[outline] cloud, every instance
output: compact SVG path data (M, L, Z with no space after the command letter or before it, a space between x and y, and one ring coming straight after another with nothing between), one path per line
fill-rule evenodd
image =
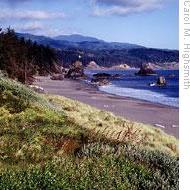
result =
M93 15L97 16L110 15L117 15L124 16L132 13L136 13L154 10L156 9L160 9L168 0L94 0L94 11Z
M14 10L14 11L10 9L5 9L7 10L2 10L0 13L0 19L17 19L24 20L24 19L28 20L32 20L36 19L36 20L53 19L59 19L57 18L61 19L65 18L65 14L62 12L52 12L40 11L24 10L26 11L20 10Z
M14 25L14 28L16 32L25 33L29 33L37 35L45 35L50 36L52 33L53 35L54 29L53 27L49 27L43 23L36 21L33 22L29 22L24 24L23 25L19 24Z
M27 23L21 26L21 25L15 27L16 30L22 32L30 32L28 33L33 32L31 33L41 31L45 29L44 25L42 23L38 22L29 22L31 23Z
M52 21L52 23L48 23L48 25L43 21L35 21L33 22L31 21L23 24L15 23L12 26L11 24L11 28L14 28L16 32L23 33L30 33L36 35L42 35L52 37L65 34L74 34L79 33L78 30L78 29L68 26L61 26L55 27L55 26ZM6 26L4 26L4 28L8 28L10 26L8 25Z

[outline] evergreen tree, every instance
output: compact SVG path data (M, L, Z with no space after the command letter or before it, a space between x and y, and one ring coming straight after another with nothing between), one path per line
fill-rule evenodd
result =
M33 42L30 40L26 40L23 38L18 38L13 29L8 28L8 29L4 31L0 28L0 70L2 70L6 72L10 78L16 79L21 82L24 83L29 83L33 81L33 75L37 73L44 75L52 72L56 72L56 61L57 63L56 55L55 51L48 46L39 45L35 42Z

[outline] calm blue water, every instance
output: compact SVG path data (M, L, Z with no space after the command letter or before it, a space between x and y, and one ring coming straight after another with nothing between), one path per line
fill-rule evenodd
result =
M138 70L128 70L124 71L124 70L120 71L112 70L103 71L95 70L87 70L86 73L89 77L89 79L91 78L93 74L98 73L102 73L104 72L112 74L121 74L121 78L112 80L111 82L112 84L107 86L99 87L100 91L102 91L113 94L128 97L144 100L156 103L178 107L179 101L179 74L178 70L158 70L156 71L158 75L158 76L136 76L135 73ZM161 75L165 77L167 82L167 86L164 87L152 86L147 85L152 82L156 82L156 81L159 75ZM176 76L172 77L170 76L171 74Z

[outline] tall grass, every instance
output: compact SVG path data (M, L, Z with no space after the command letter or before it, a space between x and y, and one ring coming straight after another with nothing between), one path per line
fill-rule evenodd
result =
M147 190L158 189L177 189L178 185L178 143L176 139L155 128L114 116L113 114L99 110L84 104L63 97L37 94L30 89L14 81L2 77L0 80L0 189L135 189L143 189Z
M152 126L146 125L141 123L133 122L129 120L116 116L109 112L103 111L77 101L69 99L64 97L59 96L55 96L49 95L51 96L47 96L50 101L55 104L61 106L64 111L66 118L66 122L75 124L83 128L91 131L92 136L101 138L118 143L127 143L134 144L137 146L141 146L148 149L155 150L155 149L165 151L163 152L168 152L171 154L178 154L178 142L176 138L172 136L168 135L161 130Z

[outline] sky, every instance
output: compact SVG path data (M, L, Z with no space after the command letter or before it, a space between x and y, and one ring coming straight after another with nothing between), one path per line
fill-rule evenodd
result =
M35 34L38 35L53 36L69 34L80 34L95 37L110 42L125 42L132 43L154 48L174 49L178 49L178 0L0 0L0 27L4 28L9 27L13 28L18 32Z

